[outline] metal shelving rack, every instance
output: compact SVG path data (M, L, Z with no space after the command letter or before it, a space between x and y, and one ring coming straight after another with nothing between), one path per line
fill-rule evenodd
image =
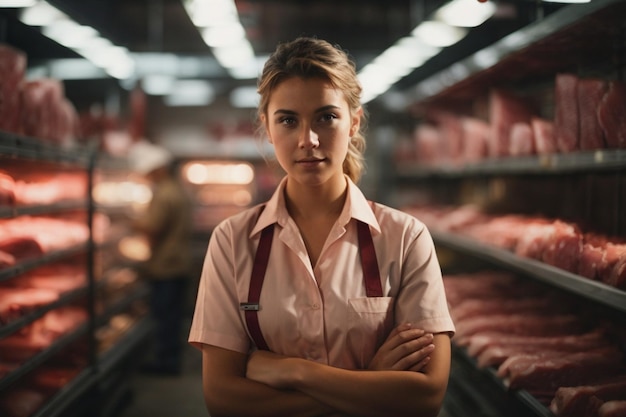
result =
M122 312L134 302L147 296L146 287L142 285L97 315L95 305L99 283L95 281L93 258L97 249L110 246L110 242L95 243L91 229L94 212L98 209L92 199L93 178L98 159L95 149L77 146L67 150L38 140L6 132L0 132L0 161L39 163L57 166L61 169L85 170L89 182L85 199L78 201L63 201L56 204L7 207L0 208L0 219L8 219L24 215L38 215L82 210L87 213L86 221L90 229L90 237L87 242L25 260L14 266L0 271L0 282L18 278L22 274L37 267L84 253L87 258L86 274L88 278L86 286L62 295L59 300L34 310L25 316L0 328L0 338L5 337L38 319L48 312L78 300L87 299L88 320L0 378L0 392L4 391L80 339L88 338L89 349L87 365L62 389L46 401L32 417L52 417L74 415L74 412L93 411L92 407L95 402L109 403L101 397L108 395L104 387L120 385L111 379L112 370L122 362L128 361L131 356L136 355L139 347L152 332L152 322L145 317L136 322L114 346L102 353L97 353L96 330L115 314ZM111 169L112 161L105 161Z
M469 109L477 97L485 97L491 88L505 87L521 91L545 88L553 82L555 74L566 72L595 75L606 72L623 81L626 76L626 0L596 0L589 3L565 6L552 14L533 23L472 54L446 69L427 77L404 93L415 114L419 115L430 106ZM540 186L548 177L551 183L584 177L592 180L587 185L593 187L593 177L608 176L616 179L618 198L613 199L613 215L617 223L616 230L624 230L623 217L625 199L619 196L625 189L626 149L604 149L603 150L521 157L505 157L460 165L416 166L406 162L389 165L394 167L391 176L399 191L409 189L408 199L417 191L429 190L444 200L455 199L454 194L463 190L460 185L467 183L472 187L484 187L493 181L524 179ZM576 295L581 299L596 303L621 317L626 311L626 292L531 259L523 258L505 250L487 245L461 235L431 230L435 244L503 268ZM476 415L491 416L555 417L547 407L525 391L510 391L493 371L478 369L474 360L456 346L453 350L453 365L449 387L449 396L444 406L454 416L468 415L468 407L476 407ZM486 380L488 395L481 395L478 379ZM420 199L428 195L418 194Z

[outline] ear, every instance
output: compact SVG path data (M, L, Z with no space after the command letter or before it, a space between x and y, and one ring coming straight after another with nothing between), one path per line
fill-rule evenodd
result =
M350 135L350 137L352 137L358 132L360 125L361 118L363 114L363 109L364 108L360 107L352 114L351 120Z

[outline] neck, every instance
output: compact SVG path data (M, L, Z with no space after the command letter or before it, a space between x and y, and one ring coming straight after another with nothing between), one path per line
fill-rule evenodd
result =
M345 201L347 190L347 181L342 176L342 181L333 186L305 187L300 184L288 181L285 190L285 197L287 208L291 216L295 219L304 218L308 219L331 216L336 217L340 214Z

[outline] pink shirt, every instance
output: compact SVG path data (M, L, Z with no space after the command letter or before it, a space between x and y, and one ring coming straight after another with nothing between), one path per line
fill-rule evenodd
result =
M247 301L252 266L262 228L276 222L270 256L260 299L258 316L261 329L271 351L287 356L303 358L346 369L365 369L378 348L397 324L409 322L432 333L454 332L454 326L448 311L440 269L431 236L423 223L403 212L375 203L368 202L360 190L348 178L349 190L344 208L328 237L315 268L311 265L303 240L295 223L286 210L283 193L286 182L284 178L260 215L259 205L227 219L216 227L211 237L200 282L189 342L198 348L203 343L245 353L253 348L239 304ZM352 219L358 219L370 225L382 281L383 297L366 297L359 254L356 222Z

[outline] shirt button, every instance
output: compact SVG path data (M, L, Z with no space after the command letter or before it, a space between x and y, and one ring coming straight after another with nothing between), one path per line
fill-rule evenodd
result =
M311 306L312 308L316 310L320 308L320 305L317 303L313 303Z

